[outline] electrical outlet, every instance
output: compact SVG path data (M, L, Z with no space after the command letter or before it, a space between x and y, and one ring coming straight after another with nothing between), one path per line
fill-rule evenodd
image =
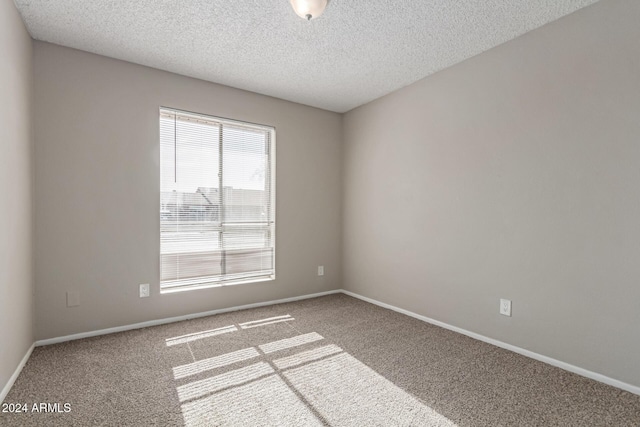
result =
M324 266L318 266L318 276L323 276L324 274Z
M150 297L150 289L149 284L140 284L139 287L139 294L140 298Z
M511 317L511 300L504 299L500 299L500 314L503 315Z

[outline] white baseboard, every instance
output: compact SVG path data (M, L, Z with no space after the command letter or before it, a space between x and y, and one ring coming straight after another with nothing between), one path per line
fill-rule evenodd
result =
M153 326L176 322L223 313L265 306L290 302L319 297L342 292L339 290L332 290L323 292L282 299L263 302L255 303L191 314L149 321L92 331L47 339L39 340L35 342L35 346L42 346L91 337Z
M17 379L20 373L27 362L36 344L32 344L19 364L13 374L9 379L7 383L4 387L0 393L0 403L4 401L5 398L8 394L13 385Z
M342 293L359 299L406 315L423 321L476 339L505 349L559 368L629 392L640 396L640 387L612 378L606 376L550 357L546 356L494 339L424 316L355 293L350 291L341 290Z

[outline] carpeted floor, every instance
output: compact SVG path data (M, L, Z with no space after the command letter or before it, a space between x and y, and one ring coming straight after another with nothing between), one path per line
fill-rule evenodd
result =
M640 426L640 397L341 294L220 315L36 348L4 403L27 404L28 413L0 414L0 425L78 425L140 426L151 425L335 426ZM59 413L32 411L42 403L58 404Z

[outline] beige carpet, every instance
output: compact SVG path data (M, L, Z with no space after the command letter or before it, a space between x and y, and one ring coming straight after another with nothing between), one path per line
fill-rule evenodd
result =
M200 319L36 348L5 402L27 404L29 413L0 414L0 425L77 425L142 426L146 425L337 426L640 426L640 397L344 295L340 294L315 299L218 315ZM58 403L60 412L70 403L69 413L32 412L33 404Z

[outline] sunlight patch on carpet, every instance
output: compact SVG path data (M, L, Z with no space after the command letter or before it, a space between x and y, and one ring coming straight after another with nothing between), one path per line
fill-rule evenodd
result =
M284 371L283 375L291 384L332 426L369 425L392 426L390 425L437 427L452 427L457 425L426 405L347 353L343 353L296 368Z
M439 427L456 427L455 423L423 403L334 344L317 346L324 338L316 331L224 354L174 368L174 378L180 379L188 376L256 358L262 360L244 367L178 386L177 390L186 426L211 425L321 425L325 422L333 426L370 425L389 425ZM312 343L317 347L275 359L271 359L273 353Z
M254 364L222 374L189 383L185 385L177 387L179 400L182 402L201 397L230 387L237 386L252 381L269 374L274 373L274 369L266 362L259 362Z
M214 394L182 405L182 411L186 427L199 426L255 426L259 425L268 426L323 426L311 411L295 394L280 377L273 375L268 377Z
M288 315L284 315L282 316L277 316L260 320L240 323L240 327L243 329L248 329L266 325L295 320L296 319Z
M205 359L184 365L175 367L173 369L175 379L179 379L198 374L206 371L211 370L254 358L259 356L260 354L254 347L244 349Z
M273 362L278 369L284 369L296 366L323 358L343 351L341 348L334 344L333 344L306 351L305 351L289 356L274 360Z
M166 339L165 341L167 346L171 346L190 342L222 334L233 332L238 330L236 326L231 325L224 327L185 335Z
M267 354L286 349L306 344L324 339L321 335L315 332L306 334L300 335L290 338L288 338L261 345L259 345L260 350Z

